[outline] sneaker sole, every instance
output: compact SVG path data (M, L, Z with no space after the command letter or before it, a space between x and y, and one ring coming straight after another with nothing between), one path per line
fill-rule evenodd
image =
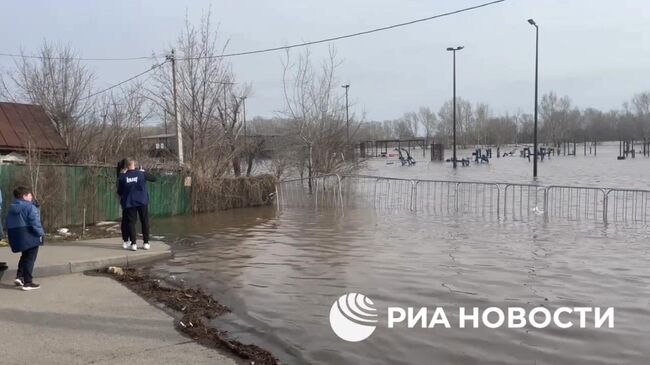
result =
M39 287L26 287L24 286L20 288L24 291L26 291L37 290L41 288Z
M22 281L15 280L14 283L14 285L18 287L22 287L24 284L23 285Z

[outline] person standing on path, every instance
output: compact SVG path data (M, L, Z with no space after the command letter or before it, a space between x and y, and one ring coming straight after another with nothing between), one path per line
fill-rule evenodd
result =
M127 230L127 235L129 240L123 244L123 248L137 251L136 223L139 215L142 227L143 243L143 249L147 250L150 249L149 237L150 239L148 209L149 199L147 181L153 182L157 180L154 176L141 169L136 169L136 161L130 157L127 161L127 168L125 172L119 175L118 184L118 192L125 220L125 226ZM130 246L126 246L129 241Z
M39 209L30 189L23 186L18 186L13 193L15 199L9 209L6 221L9 243L13 253L21 252L21 257L19 261L16 278L14 283L25 291L30 290L39 289L40 285L34 283L32 274L39 248L43 244L43 240L45 233L41 221Z

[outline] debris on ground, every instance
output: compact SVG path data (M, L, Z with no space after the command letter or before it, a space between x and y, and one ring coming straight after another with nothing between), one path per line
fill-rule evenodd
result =
M209 295L199 289L177 287L152 277L146 269L138 268L125 268L113 267L104 271L147 300L157 303L161 303L180 314L180 318L176 319L175 323L178 330L186 334L196 341L208 347L226 349L237 355L243 359L250 360L252 364L265 365L276 365L281 363L270 352L252 344L244 344L229 337L226 331L221 331L205 323L209 320L226 313L231 312L229 308L221 304Z
M99 222L98 222L94 225L101 227L101 226L112 225L119 224L119 222L113 221L101 221Z
M124 274L124 269L120 267L116 267L112 266L107 268L107 272L114 275L119 276L123 276Z
M57 233L62 236L68 236L73 235L69 232L71 231L67 228L59 228L58 230L57 228Z
M84 232L81 227L77 226L63 228L53 229L54 234L46 234L46 240L49 242L54 242L73 241L83 239L112 238L116 236L120 230L120 226L119 222L99 222L105 224L87 225Z

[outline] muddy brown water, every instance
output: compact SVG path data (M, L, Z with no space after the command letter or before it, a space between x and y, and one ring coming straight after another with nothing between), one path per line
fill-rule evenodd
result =
M269 350L289 364L648 364L650 357L650 263L648 228L643 225L606 225L596 222L545 221L541 216L518 222L468 215L431 215L400 211L375 211L371 209L316 209L263 207L190 217L178 217L154 221L154 232L174 241L175 259L157 264L154 270L192 286L199 285L234 310L214 323L241 340L253 342ZM615 328L533 329L440 328L428 329L387 328L385 321L387 306L440 307L453 314L460 307L563 307L598 306L615 308ZM551 183L644 187L650 171L650 159L637 158L633 161L613 161L603 156L583 164L588 158L563 158L543 163L546 171L553 169ZM345 343L334 334L328 322L330 306L340 296L349 292L361 292L373 300L379 312L380 324L370 338L360 343ZM459 173L450 172L447 167L424 164L411 171L376 160L368 168L376 174L418 177L463 176L487 181L527 180L528 163L514 159L485 166L472 166Z

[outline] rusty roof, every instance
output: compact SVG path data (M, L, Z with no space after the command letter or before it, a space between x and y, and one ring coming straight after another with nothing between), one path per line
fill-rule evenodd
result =
M0 102L0 150L9 151L23 151L28 150L31 141L38 151L60 153L67 151L67 147L64 141L55 128L52 122L42 107L38 105Z

